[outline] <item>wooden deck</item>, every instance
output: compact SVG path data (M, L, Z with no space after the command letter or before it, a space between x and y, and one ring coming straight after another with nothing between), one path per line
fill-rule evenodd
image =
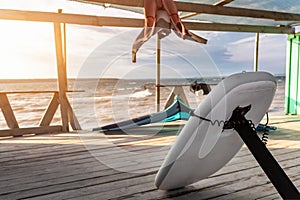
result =
M227 165L215 174L206 179L181 189L166 192L156 189L154 185L154 179L157 171L176 136L174 134L178 131L178 126L168 125L161 130L160 134L153 136L144 136L159 128L154 126L136 129L129 135L113 135L106 138L100 133L90 133L86 132L62 134L52 134L5 139L0 140L0 199L113 199L226 199L281 199L275 189L245 146L241 150ZM268 144L269 149L296 186L300 189L300 116L270 116L271 124L277 126L279 130L271 132ZM139 173L132 173L134 171Z

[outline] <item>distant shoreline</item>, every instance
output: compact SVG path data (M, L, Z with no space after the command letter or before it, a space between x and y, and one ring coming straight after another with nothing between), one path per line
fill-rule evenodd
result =
M28 78L24 79L25 78L22 78L18 79L0 79L0 83L25 83L42 82L40 81L47 82L54 82L58 80L55 78L31 78L33 79ZM95 78L68 78L68 81L94 81L98 80L107 81L117 81L121 80L136 81L155 81L155 79L129 79L109 78L99 78L101 79ZM218 79L220 80L225 78L228 76L222 76L218 77L191 77L178 79L176 78L163 78L160 80L192 80L205 80ZM286 75L284 74L278 74L274 75L276 78L277 79L284 79L285 81Z

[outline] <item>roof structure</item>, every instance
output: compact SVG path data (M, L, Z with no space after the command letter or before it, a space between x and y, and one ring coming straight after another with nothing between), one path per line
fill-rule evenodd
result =
M295 31L294 27L300 25L300 3L298 3L293 0L267 0L263 1L259 0L181 0L175 2L182 18L184 20L187 27L192 30L219 31L250 32L277 33L294 33ZM96 4L101 6L117 8L139 13L143 13L143 0L132 0L128 1L122 0L71 0L74 1L79 1L79 2Z

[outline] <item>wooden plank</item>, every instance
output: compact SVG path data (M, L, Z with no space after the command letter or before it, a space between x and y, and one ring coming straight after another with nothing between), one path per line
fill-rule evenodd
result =
M76 173L80 172L80 171L84 173L82 170L79 166L77 171L72 170L69 168L67 168L71 170L68 170L64 173L72 172L76 174ZM55 164L60 163L59 166L60 167L56 169L59 170L65 169L65 167L62 168L62 166L64 162L59 160L57 160ZM31 178L29 175L29 179L32 180L33 178L33 177L32 173L38 173L38 171L34 170L32 171L31 176L32 174ZM92 166L88 167L89 166L91 162L87 162L89 161L85 162L87 166L86 168L85 166L85 169L92 168L90 167ZM60 174L56 173L56 174L57 175L53 174L53 177L61 177ZM45 179L44 183L49 184L49 180ZM45 171L43 171L43 174L47 173L49 170ZM22 176L26 175L26 173L24 173L20 176ZM50 169L53 169L53 167L49 166ZM61 154L64 154L64 152L61 152ZM79 165L73 165L75 167ZM57 189L59 188L57 187L53 187ZM19 178L16 177L18 180L20 177ZM41 168L38 169L42 170ZM89 153L86 154L89 155ZM98 173L99 175L101 174L99 173ZM100 179L103 180L103 178ZM27 186L29 185L27 184L26 184ZM120 156L122 156L121 154ZM15 178L14 180L16 180ZM53 182L52 180L51 182ZM72 182L74 182L73 180ZM88 182L90 182L89 180ZM68 183L67 185L69 185ZM76 183L75 185L77 185ZM91 158L91 155L90 156ZM49 176L48 177L49 179Z
M32 143L33 147L29 146L27 150L17 151L13 151L13 148L8 148L8 151L2 152L2 156L0 160L0 163L4 165L14 166L14 165L21 169L20 167L26 167L32 162L36 162L35 166L41 167L44 166L48 167L48 165L54 164L61 161L66 161L66 158L68 161L77 160L84 160L89 158L89 154L85 155L83 154L88 152L82 145L81 143L77 144L71 139L66 138L64 143L59 143L55 147L53 143L50 147L47 142L42 150L41 146L37 146L39 139L36 143ZM102 156L103 158L113 160L117 162L121 160L123 155L111 150L105 146L99 145L92 148L87 149L95 155ZM153 153L157 152L156 150L161 148L161 146L140 145L142 146L133 146L130 152L141 153ZM167 147L165 150L161 150L160 153L163 154L169 149ZM73 141L69 143L66 143L67 140ZM31 144L30 141L23 144ZM61 141L58 137L57 142ZM50 151L46 149L51 147ZM69 158L70 154L73 157ZM38 156L43 155L42 158ZM124 148L119 146L118 148ZM81 162L86 162L85 160Z
M35 182L25 185L23 185L24 189L23 191L19 192L20 190L17 189L16 186L12 186L12 189L9 188L8 191L12 193L8 194L4 194L8 197L32 197L33 195L41 197L49 195L49 192L53 191L52 197L53 196L60 192L71 190L74 188L90 187L90 184L96 184L100 185L104 183L111 182L115 181L117 179L119 180L131 178L137 176L137 175L125 173L116 172L112 170L105 171L95 172L92 171L85 173L78 174L77 178L79 178L79 180L74 181L74 176L64 177L60 179L52 180L46 180L40 181L41 185L39 187L39 182ZM54 184L50 184L50 182L54 181ZM64 198L68 198L66 194ZM96 165L95 162L91 164ZM77 199L80 197L78 195ZM14 189L16 189L15 191L14 193ZM37 189L40 188L40 192L39 189ZM46 198L48 197L43 197ZM60 199L62 198L57 198Z
M158 136L146 138L139 136L134 138L126 135L113 135L106 138L110 142L123 147L131 147L137 155L132 155L133 162L128 162L122 158L125 154L119 154L112 149L95 140L100 137L101 133L94 134L94 138L88 137L96 150L100 152L104 159L109 159L119 167L125 170L134 170L147 169L149 173L132 174L124 173L111 169L101 162L96 160L90 152L80 142L78 134L69 133L67 134L47 135L32 137L16 138L8 140L0 140L0 147L2 151L9 146L7 153L1 153L0 161L1 165L0 171L2 175L0 178L3 183L0 187L0 194L2 199L19 199L23 198L42 199L66 199L70 198L85 199L91 198L98 199L200 199L210 198L239 199L248 196L259 198L273 196L276 192L246 147L223 168L217 173L199 182L181 189L165 192L156 189L153 183L156 172L162 161L169 145L176 136ZM299 133L298 125L295 121L284 123L284 119L290 120L295 118L284 117L274 120L281 122L278 126L279 130L274 133L275 140L269 140L269 147L272 153L293 181L299 180L300 166L299 148L300 144L293 132L280 127L289 127ZM23 143L27 147L15 146L15 153L11 145ZM52 145L42 148L40 144L48 144L47 139ZM135 163L140 160L146 162L140 165ZM148 127L138 130L147 132ZM286 140L279 139L284 133ZM17 149L24 149L18 153ZM7 163L1 162L7 159Z
M264 10L249 9L243 8L217 6L205 4L186 2L174 1L179 11L188 12L192 12L210 14L223 15L243 17L259 18L270 19L281 21L300 21L300 14L295 13L279 12ZM126 6L139 7L143 7L143 0L133 0L129 1L117 0L84 0L85 2L102 3L114 4Z
M56 149L58 148L52 149L51 147L51 151L48 146L44 151L40 149L36 150L36 155L30 155L32 154L31 152L35 152L35 147L33 147L27 151L31 154L26 156L26 150L24 153L20 153L15 155L10 153L11 157L10 158L12 162L8 163L8 162L4 163L2 158L0 161L3 165L7 165L11 167L8 168L10 168L14 166L9 163L15 163L21 173L24 169L22 168L19 167L23 165L20 163L25 162L25 161L29 163L23 167L28 169L30 163L29 162L32 162L32 165L38 169L37 171L32 168L33 172L30 174L33 175L36 173L39 173L40 170L43 170L44 167L41 166L41 163L44 163L45 169L49 168L54 169L56 168L57 163L61 163L61 165L67 161L73 161L69 159L74 157L73 154L77 156L76 152L78 151L78 148L73 146L67 147L70 145L64 146L60 145L62 149ZM111 155L107 154L106 156L110 159L114 159L116 163L121 161L122 160L118 159L124 155L117 155L115 154ZM60 155L65 157L62 159L58 157L58 159L54 159L56 158L52 156L48 156L51 154L62 154ZM81 163L75 164L75 163L72 165L76 166L79 164L89 163L94 159L90 159L91 161L87 160L82 160ZM29 175L27 174L18 174L19 177L15 177L12 179L18 179ZM34 161L34 156L38 157L39 155L43 155L43 160L39 159L39 160ZM147 153L148 152L149 154L149 150L145 149L145 151L140 151L137 153L143 154L143 152ZM48 160L51 158L52 161L53 159L53 163L46 163L44 162ZM159 157L155 156L154 156L154 158L160 160L164 158L160 156ZM137 145L136 149L143 149L146 147L138 146ZM92 158L88 152L84 149L86 153L86 155ZM103 154L106 150L108 154L111 151L103 149ZM68 151L62 148L68 148ZM158 153L163 156L162 152ZM46 173L50 172L48 169L47 172L43 172ZM73 152L71 155L72 149L73 147ZM78 160L80 157L75 158ZM157 145L156 148L160 148ZM14 172L13 175L17 175ZM160 163L156 165L157 167ZM7 175L10 173L6 173ZM79 152L82 151L81 149ZM2 176L1 181L3 177ZM59 168L61 167L60 165Z
M43 90L41 91L34 90L30 91L0 91L0 94L38 94L42 93L40 94L47 93L55 93L59 91L55 90ZM70 90L66 91L67 93L80 92L86 92L83 90Z
M13 20L33 21L42 22L59 22L63 23L84 25L99 26L108 26L125 27L140 28L144 26L144 20L142 19L127 18L111 17L103 17L87 15L70 14L60 13L62 14L48 12L26 11L14 10L10 10L0 9L0 19ZM187 28L191 30L216 31L241 32L247 32L278 33L291 34L295 32L295 29L290 27L279 27L267 26L245 25L232 24L214 23L188 22L184 22Z
M51 100L44 115L41 120L39 124L41 125L39 126L49 126L58 108L59 104L59 97L58 92L55 92L54 95Z
M19 126L10 104L6 94L1 94L0 92L0 107L4 116L5 119L8 127L11 128L19 128Z
M251 166L251 161L250 163L246 163L246 164L242 162L239 163L243 163L245 169L250 166ZM54 151L57 152L61 152L61 154L65 155L66 153L65 151L61 151L57 149L57 150ZM60 162L58 163L63 163L64 161L65 160L61 160L57 159L55 163ZM23 157L17 156L18 157L23 160L28 160L28 156L27 158L22 156ZM109 157L112 158L111 156L115 157L114 154L110 155L108 150L108 152L107 152ZM118 163L118 159L120 163L120 160L118 158L117 156L115 159ZM44 152L39 150L43 155L47 156L47 153L45 154L42 153ZM20 176L19 178L23 177L23 176L28 174L24 174L22 175L18 175ZM282 155L282 157L286 159L286 156ZM56 167L48 166L52 169ZM291 155L293 154L288 154L289 157L293 156ZM87 159L86 161L86 163L90 163ZM37 167L41 170L43 169L41 167ZM150 142L150 145L153 140L148 141ZM49 152L49 153L53 152L53 150L47 152ZM16 178L12 178L14 179L18 179L18 177L14 177ZM144 152L146 153L142 155L146 155L147 151ZM296 155L299 153L294 153L294 155ZM120 157L123 155L117 155ZM82 164L85 163L83 160L82 163ZM156 140L157 141L159 138L156 139ZM160 158L158 159L162 159L164 158ZM33 175L34 171L33 173L30 174ZM24 170L19 171L21 172ZM32 151L30 150L29 150L30 152ZM41 161L37 162L40 163L40 162ZM156 165L159 166L159 165L160 164ZM138 152L141 153L143 152ZM71 151L70 149L69 151ZM235 168L237 168L236 166ZM226 173L228 173L227 171ZM151 160L152 162L152 159ZM149 161L150 163L150 160ZM252 161L253 163L253 160Z
M15 128L7 130L0 130L0 137L11 136L21 136L29 134L38 134L49 133L60 132L62 131L62 127L60 126L46 126L44 127L23 128Z
M129 199L133 199L138 197L140 199L158 199L171 198L178 197L178 199L200 199L215 198L219 196L223 196L234 192L239 190L246 189L248 184L257 192L258 188L256 188L253 184L260 186L259 183L263 183L264 184L268 183L267 179L259 168L258 166L254 168L245 170L237 171L233 173L225 173L219 176L210 177L194 184L181 189L169 191L161 191L155 190L152 185L148 187L144 185L142 186L148 190L139 190L139 193L132 194L128 194ZM294 167L288 168L289 172L293 171L293 175L300 176L297 174L299 170L296 166L290 165ZM226 188L226 191L222 190L222 188ZM297 161L299 162L299 157ZM255 163L255 161L252 163L251 164Z
M112 175L119 171L109 167L96 160L92 155L87 152L84 154L89 155L89 159L79 160L75 160L69 163L69 160L61 160L48 166L40 167L35 167L35 161L31 165L27 165L27 169L30 168L31 172L27 174L23 174L25 167L21 168L14 166L8 165L3 172L8 171L12 171L1 178L1 182L7 182L16 181L11 184L1 185L0 188L0 193L8 192L8 189L11 193L14 189L14 193L15 192L27 186L25 184L37 182L38 183L42 181L44 182L44 186L47 186L47 181L54 180L51 182L57 184L61 183L65 183L63 179L72 180L70 181L80 180L81 176L87 173L96 173L89 176L86 175L84 178L90 178L96 176L103 176ZM147 169L144 171L155 173L161 163L162 156L160 159L153 161L145 163L144 166ZM127 169L131 168L136 169L140 169L140 167L136 165L122 162L118 162L120 168L122 167ZM12 184L18 187L9 189ZM79 179L78 179L77 175L80 175ZM60 165L57 164L60 163Z
M113 199L111 198L128 198L133 196L136 194L139 199L147 199L150 197L156 199L180 196L183 197L182 194L197 193L194 197L198 199L203 199L203 194L207 195L210 197L217 197L220 193L220 186L234 189L233 191L247 187L245 183L253 184L254 180L266 182L266 178L261 170L257 168L249 170L249 173L245 173L245 171L240 171L233 174L225 174L222 176L210 178L206 179L191 186L186 187L182 189L165 192L166 191L160 191L156 189L153 183L154 179L154 174L142 174L138 177L134 177L127 179L121 180L116 179L115 181L108 182L101 184L96 184L86 185L86 187L69 189L58 193L54 193L53 191L48 191L48 195L43 197L48 199L57 198L62 196L66 196L69 198L75 198L81 196L81 197L90 198ZM293 171L293 175L299 172L293 170L298 168L295 166L288 169ZM121 188L127 188L121 192L119 192ZM226 194L223 190L220 194ZM64 185L65 188L70 186ZM26 193L30 194L31 190Z
M3 148L8 151L1 151L4 155L0 158L0 162L2 163L6 162L7 165L9 161L12 164L16 163L20 166L17 159L20 159L20 162L26 162L23 160L29 160L43 153L43 157L36 161L40 163L48 157L57 158L53 156L57 156L73 153L87 151L82 145L83 140L87 145L88 141L87 142L83 135L82 142L77 134L73 134L73 137L60 137L60 136L52 138L51 136L37 137L36 135L32 142L27 137L25 141L21 141L21 143L28 144L33 144L33 145L41 143L56 145L58 146L52 146L52 151L44 150L38 148L37 151L35 146L28 146L29 155L25 154L25 150L16 152L16 155L12 155L14 147L10 148L11 144L7 143L10 145ZM174 140L174 136L164 137L151 140L147 141L147 143L143 143L140 145L135 145L139 142L135 141L135 142L129 139L124 141L125 142L119 145L115 144L120 148L125 148L128 146L132 146L129 151L143 151L148 152L169 144ZM112 146L103 146L100 141L99 144L89 148L90 151L100 152L104 156L108 155L112 158L116 157L116 158L124 156L118 154L114 154L114 151L107 151ZM98 138L94 138L90 139L98 141L101 140L105 140L105 138L102 137ZM72 145L80 145L78 146L69 148L68 144ZM4 147L5 143L1 142L2 146ZM62 144L67 145L66 147L63 147ZM163 144L161 145L154 145L156 144ZM17 141L14 143L18 143Z
M216 200L225 199L223 198L230 199L241 199L241 196L242 198L244 194L248 194L246 195L251 196L251 199L272 199L268 197L275 195L274 196L280 197L280 196L276 190L275 190L273 185L269 182L261 182L263 183L259 183L256 185L251 185L250 187L246 187L228 194L224 194L216 199ZM299 180L300 176L296 176L291 176L291 179L295 185L299 187L300 186L296 184L298 183L299 184ZM298 182L297 181L298 178ZM259 189L259 193L258 191Z
M86 184L95 185L95 182L94 182L96 178L97 180L97 177L95 177L95 179L90 179L90 182L83 184L76 184L79 185L85 185L85 187L88 187L88 185ZM68 183L68 188L72 188L73 187L75 190L74 186L77 186L73 184L73 186L69 186L71 185L69 184ZM59 187L57 184L56 188L59 189L57 188L61 188L63 187ZM71 184L75 182L73 180ZM53 190L55 187L54 185ZM102 178L101 178L102 180L104 179ZM97 172L96 174L98 174ZM62 186L61 184L60 186Z
M212 177L219 176L223 174L227 174L236 172L242 170L246 170L258 167L258 165L252 155L252 154L249 153L247 156L242 159L233 159L227 166L229 167L224 168L218 172L211 176ZM279 150L275 155L275 152L272 152L274 156L277 160L280 163L289 162L295 159L299 159L298 152L296 151L290 150L290 152L282 153Z
M96 176L92 179L88 179L88 182L80 184L70 180L69 184L67 181L66 183L62 185L60 184L47 186L47 181L45 182L44 180L43 184L46 184L44 191L43 189L42 191L38 185L35 187L37 187L36 191L33 187L32 189L28 191L24 191L25 193L16 194L20 197L23 197L23 195L34 195L38 194L42 195L44 193L52 193L55 191L60 191L58 190L64 191L65 189L65 192L60 193L52 195L46 196L43 198L48 198L56 196L57 197L59 197L55 195L63 196L65 196L61 194L66 194L70 192L69 189L73 188L73 189L84 186L86 188L90 186L97 185L99 185L100 188L102 186L98 184L102 183L100 182L96 183L97 178ZM132 192L136 191L140 191L141 192L146 189L147 190L152 188L152 185L150 188L143 184L140 186L143 187L143 190L139 189L141 188L136 188L130 191L132 191ZM153 184L152 181L153 183L154 175L152 180L152 177L149 181L150 184ZM103 179L105 180L102 176L99 180L100 181L101 179L103 184ZM93 194L91 193L84 193L88 195ZM32 184L26 184L26 186L30 186ZM19 188L20 189L23 188L19 186L15 188ZM97 197L97 195L101 195L102 193L100 194L95 194ZM124 187L127 184L123 184ZM111 179L112 181L115 179ZM80 195L84 195L83 193ZM60 169L62 169L61 166ZM54 182L52 181L51 181L52 183ZM55 176L58 177L60 176ZM49 180L48 183L49 185ZM75 196L78 197L80 196ZM51 187L51 191L50 189Z

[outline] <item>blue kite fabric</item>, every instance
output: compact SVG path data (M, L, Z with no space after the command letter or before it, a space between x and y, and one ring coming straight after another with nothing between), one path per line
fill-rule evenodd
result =
M170 122L180 120L188 120L190 117L190 112L194 111L195 110L191 108L182 101L180 97L176 96L175 95L174 102L170 106L163 111L160 112L131 119L122 121L104 126L102 127L94 128L93 131L99 131L108 133L110 131L121 131L127 129L158 122ZM261 124L260 123L256 129L258 132L265 131L272 131L277 129L276 127L272 126L268 126Z
M111 124L98 128L94 128L93 131L101 131L105 132L110 131L117 131L144 125L152 123L163 122L169 122L179 120L188 120L190 116L190 112L194 110L185 104L178 96L176 96L173 103L168 108L163 111L156 113L135 118L115 123Z

